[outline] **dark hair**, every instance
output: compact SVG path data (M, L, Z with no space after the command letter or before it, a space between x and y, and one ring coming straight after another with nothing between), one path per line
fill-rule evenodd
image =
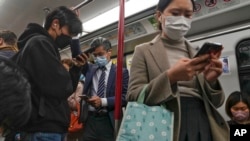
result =
M0 126L4 127L4 131L6 130L18 128L25 124L28 120L30 116L31 110L31 90L30 85L27 79L25 78L23 73L17 65L6 58L0 56L0 82L1 80L0 87Z
M4 42L9 45L14 46L15 45L17 41L17 37L15 33L8 30L0 30L0 38L3 38Z
M158 5L157 3L156 11L158 11L163 12L166 8L167 7L168 7L173 0L159 0ZM191 0L193 6L193 10L197 9L196 8L195 5L194 0ZM161 30L162 30L161 24L157 19L158 23L158 29Z
M106 51L107 51L112 48L110 41L107 39L102 37L98 37L94 39L93 39L91 43L90 42L90 47L94 49L93 50L97 48L98 47L103 46Z
M60 27L67 25L69 30L69 33L72 35L76 35L80 33L82 33L82 23L74 11L71 10L64 6L60 6L47 15L46 18L45 24L44 26L47 31L50 27L54 19L58 19Z
M238 91L235 91L231 93L227 99L225 106L225 110L227 115L228 115L231 119L233 116L231 112L231 107L232 107L238 103L241 102L245 103L247 106L249 110L250 108L250 104L248 95L244 93L242 93Z

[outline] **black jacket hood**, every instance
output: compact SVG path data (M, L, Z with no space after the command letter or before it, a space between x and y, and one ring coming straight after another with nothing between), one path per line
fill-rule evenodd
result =
M21 49L25 46L26 42L32 37L36 35L43 35L48 37L52 39L53 40L51 36L48 33L41 25L34 23L29 23L24 31L20 36L18 39L17 45L18 43L18 48Z

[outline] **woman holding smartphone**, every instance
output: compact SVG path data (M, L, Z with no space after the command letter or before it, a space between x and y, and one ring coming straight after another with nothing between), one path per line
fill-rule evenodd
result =
M191 26L191 22L194 9L194 0L159 0L156 13L156 19L158 20L160 33L152 41L136 46L130 70L130 76L127 100L131 101L135 101L145 84L148 84L146 91L146 95L144 103L150 105L158 105L162 103L166 104L168 109L174 112L174 141L229 141L229 129L226 122L216 109L222 105L225 97L218 79L222 72L222 65L219 59L221 51L209 53L193 58L197 51L194 48L184 36L187 33Z

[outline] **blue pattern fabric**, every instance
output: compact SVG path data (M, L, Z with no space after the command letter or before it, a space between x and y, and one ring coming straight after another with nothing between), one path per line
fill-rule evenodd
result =
M168 110L162 105L163 106L148 106L144 104L139 100L136 102L128 102L124 116L118 133L117 140L115 141L172 141L173 139L173 134L174 114Z

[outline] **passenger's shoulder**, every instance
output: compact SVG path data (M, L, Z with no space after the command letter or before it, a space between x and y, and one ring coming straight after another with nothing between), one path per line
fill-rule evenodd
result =
M39 35L31 37L27 43L26 44L28 47L29 48L32 50L32 49L39 50L53 50L54 47L53 40L46 36L42 35Z
M161 39L160 34L156 36L155 37L155 38L150 41L137 45L136 48L143 48L144 49L149 48L153 46L158 43L160 39Z
M44 35L36 35L32 37L31 37L29 41L32 42L51 42L51 40L49 39L50 38Z
M137 44L135 48L146 48L150 46L151 44L151 42L144 42L146 43L142 43L138 45Z

